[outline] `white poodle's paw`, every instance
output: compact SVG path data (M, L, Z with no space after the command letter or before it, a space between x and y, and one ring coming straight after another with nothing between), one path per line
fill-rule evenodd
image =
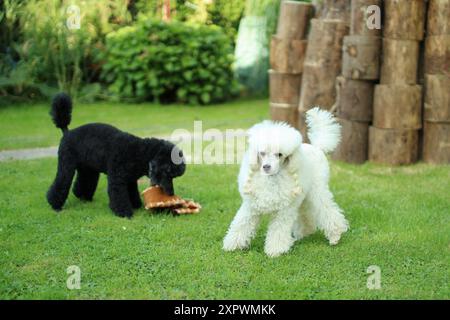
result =
M239 234L233 233L228 233L225 237L223 241L223 250L228 251L233 251L239 249L244 249L248 248L249 244L250 244L248 240L243 237L240 237Z
M343 233L334 233L328 236L329 244L332 245L337 245L341 237L341 234Z
M264 250L267 256L272 257L272 258L277 257L289 251L291 247L291 244L284 244L273 242L266 242Z
M294 228L292 232L292 234L293 238L297 241L302 239L304 236L299 228Z
M345 220L344 219L341 225L336 227L332 230L326 233L326 236L329 241L330 246L331 245L337 245L341 237L341 235L347 231L349 227L348 226L348 222Z

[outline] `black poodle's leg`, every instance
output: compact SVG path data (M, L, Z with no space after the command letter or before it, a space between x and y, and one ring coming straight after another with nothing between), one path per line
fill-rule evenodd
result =
M131 204L134 209L137 209L141 207L142 205L142 203L138 189L137 182L130 182L132 183L128 183L128 192Z
M92 201L94 194L96 190L99 178L99 172L88 168L77 168L77 175L75 183L73 188L73 192L75 196L82 200Z
M47 193L47 200L53 209L57 211L61 210L68 196L69 191L71 186L76 167L75 159L69 154L63 153L59 155L57 173L54 181Z
M132 207L128 193L127 182L120 178L115 176L108 175L108 192L110 204L109 204L112 211L117 215L123 217L131 217L133 213Z

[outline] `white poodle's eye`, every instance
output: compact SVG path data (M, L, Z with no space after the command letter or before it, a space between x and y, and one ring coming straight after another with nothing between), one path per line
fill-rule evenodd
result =
M259 152L259 154L262 158L263 157L267 154L264 152Z
M275 155L279 158L280 158L284 155L282 153L278 153Z

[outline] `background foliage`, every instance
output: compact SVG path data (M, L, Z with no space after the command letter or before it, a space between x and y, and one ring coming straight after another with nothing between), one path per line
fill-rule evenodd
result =
M79 93L83 95L92 94L92 90L98 91L98 86L88 86L99 78L99 65L95 63L96 56L101 49L106 34L130 22L130 16L127 10L125 2L110 0L102 0L93 2L81 1L70 1L80 7L80 20L83 26L79 29L70 29L65 25L68 15L66 11L68 5L56 0L31 0L22 2L5 1L4 5L7 10L12 12L9 18L5 20L5 30L7 34L12 34L4 48L1 66L4 75L0 79L0 88L7 92L17 96L38 94L51 95L58 90L63 90L75 96Z
M234 95L237 90L237 85L232 68L233 57L232 48L225 34L216 26L189 25L178 22L167 23L142 17L136 24L121 29L108 35L106 42L106 51L103 68L102 77L109 85L109 91L116 96L123 98L135 98L141 100L151 100L165 102L177 101L192 104L207 104L211 102L221 101Z
M96 98L109 99L130 98L129 92L120 92L116 90L105 90L116 80L102 72L103 63L112 64L105 60L105 51L106 37L125 27L125 34L128 27L139 28L139 17L144 16L154 21L162 21L163 0L103 0L93 1L71 0L0 0L0 105L15 102L26 102L44 97L50 97L58 91L66 91L76 99L91 101ZM225 75L212 84L213 88L200 83L197 88L193 85L185 90L174 89L172 84L166 84L165 80L158 81L163 87L148 86L155 92L130 97L138 100L147 99L166 101L174 100L193 103L197 100L202 103L219 101L233 96L236 91L235 81L230 80L230 86L220 85L225 79L229 79L228 65L232 65L228 57L233 53L241 19L245 15L259 15L267 18L267 34L271 33L276 23L279 0L170 0L171 8L170 23L179 26L181 22L185 28L194 29L198 38L203 38L202 31L207 39L216 38L213 42L222 41L217 51L227 52L226 57L217 63L226 69ZM67 9L72 4L79 6L81 14L81 29L67 29L66 21L69 16ZM205 75L205 68L212 67L207 72L215 75L217 65L200 60L193 68L198 67L204 71L197 70L194 74L202 74L201 81L212 79ZM161 66L153 64L156 69L154 73L161 74ZM141 93L142 89L133 88L131 93ZM171 98L166 96L172 92L177 95ZM200 79L194 77L190 82ZM227 37L218 36L219 32ZM266 83L264 76L261 81ZM163 31L158 29L151 32Z

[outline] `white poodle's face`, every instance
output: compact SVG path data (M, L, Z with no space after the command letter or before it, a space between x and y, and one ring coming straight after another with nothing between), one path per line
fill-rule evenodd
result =
M285 159L285 155L284 154L277 151L276 152L270 151L259 151L258 154L258 158L260 166L260 170L262 174L267 175L274 175L278 173Z
M291 159L293 155L298 153L302 140L301 134L295 129L285 123L280 123L268 121L264 121L249 128L249 159L252 170L257 171L264 175L270 176L278 174L285 167L289 167L290 163L297 163Z

